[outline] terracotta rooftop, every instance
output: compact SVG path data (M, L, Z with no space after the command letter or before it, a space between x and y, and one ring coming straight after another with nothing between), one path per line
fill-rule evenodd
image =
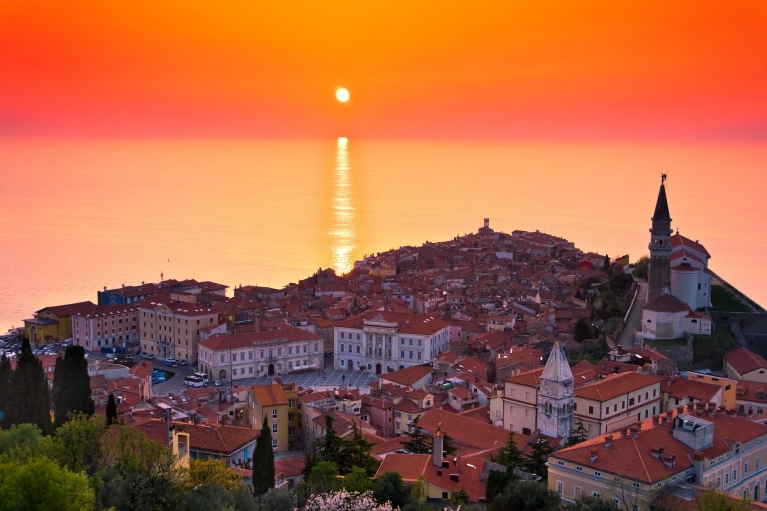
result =
M726 362L733 367L736 371L742 375L749 372L759 369L767 369L767 361L759 355L741 347L726 353L723 357Z

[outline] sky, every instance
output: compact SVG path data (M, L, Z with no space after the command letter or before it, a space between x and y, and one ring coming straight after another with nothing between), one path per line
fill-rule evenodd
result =
M550 1L285 1L164 1L160 2L0 0L0 136L109 137L228 137L305 138L346 136L359 138L442 139L764 141L767 135L767 3L761 0L720 2ZM336 88L347 87L352 99L344 105L335 100Z

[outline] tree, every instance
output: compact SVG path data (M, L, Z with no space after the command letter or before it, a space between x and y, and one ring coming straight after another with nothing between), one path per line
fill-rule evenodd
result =
M334 428L334 418L327 414L325 417L326 432L320 444L319 459L335 464L338 469L340 474L344 475L350 471L352 466L351 461L347 455L346 451L348 446L346 441L337 435Z
M533 482L512 482L506 487L502 493L497 495L492 502L487 507L487 511L504 511L508 510L523 511L554 511L558 509L560 501L560 497L558 493L548 489L545 484Z
M583 421L579 419L580 420L575 421L571 436L570 436L566 442L566 447L570 447L576 445L585 441L588 437Z
M643 256L635 263L633 272L634 276L640 279L646 280L648 276L648 272L650 259L648 255Z
M576 503L569 507L569 511L614 511L615 507L599 497L595 497L584 495L574 502Z
M97 416L89 417L84 414L76 414L71 416L70 420L57 429L53 441L53 453L59 464L76 473L84 472L89 476L93 476L106 468L109 461L105 455L101 439L106 429L106 421L101 417Z
M29 509L42 509L54 511L77 511L94 509L95 497L93 490L89 486L86 475L73 473L66 469L58 466L55 462L45 458L37 458L26 462L10 461L0 463L0 510Z
M267 492L269 489L274 487L275 481L274 454L272 443L271 429L265 416L260 434L257 441L253 459L253 492L255 496L259 496Z
M51 450L50 441L50 437L43 437L38 427L31 424L21 424L6 430L0 430L0 460L4 459L18 461L24 461L40 457L47 457Z
M48 380L44 373L41 362L33 355L29 341L25 338L22 342L22 349L17 361L16 368L11 374L6 414L7 418L7 425L22 424L35 424L44 435L50 435L52 431L50 412L50 396L48 388Z
M331 462L324 461L319 463L313 468L309 480L311 493L327 493L339 489L341 481L338 479L339 473L337 466Z
M447 433L443 433L443 450L446 455L453 455L457 454L457 449L454 444L452 438ZM439 425L437 430L440 431Z
M488 479L486 485L486 502L492 502L496 495L500 494L512 480L513 474L509 471L489 470Z
M373 444L363 437L361 431L353 420L352 423L352 436L349 440L345 442L345 452L351 466L350 471L357 467L362 468L370 476L374 476L380 463L370 455ZM363 490L356 490L363 494Z
M428 484L424 476L420 475L411 486L410 493L410 499L403 509L403 511L423 511L426 507L426 501L428 497Z
M544 482L547 478L547 469L546 465L549 455L555 450L542 437L537 442L533 443L529 452L525 457L525 465L528 471L541 477Z
M453 491L450 495L448 500L451 505L459 505L464 504L468 502L470 497L467 491L462 488L458 488L457 490Z
M218 485L215 484L211 485L203 485L185 493L183 511L257 511L258 507L257 503L250 491L243 486L241 486L233 490L226 490Z
M575 324L574 337L577 342L582 342L592 337L592 332L591 328L587 322L581 317Z
M507 440L505 445L499 449L497 456L491 456L491 461L503 465L507 467L507 472L513 472L513 469L521 466L525 464L525 457L516 445L515 438L515 432L511 431L507 436Z
M88 364L85 358L85 352L83 346L70 346L66 348L64 359L57 358L55 369L52 395L55 414L54 428L57 428L67 421L71 413L83 413L89 416L95 412L95 405L91 397L90 378L88 374Z
M344 477L343 486L347 491L354 492L363 493L374 490L376 485L370 478L365 469L357 466L352 468L351 472Z
M10 361L3 353L0 357L0 412L6 412L11 390L10 387L11 383L10 383L12 371ZM5 420L0 418L0 427L2 427Z
M117 424L117 410L114 395L110 392L108 399L106 407L106 417L107 425Z
M373 497L369 492L364 494L352 493L343 490L334 493L314 495L308 501L305 508L306 511L392 511L396 507L389 503L377 504Z
M179 508L183 497L181 490L183 470L176 466L176 459L164 444L148 440L144 433L129 426L121 426L117 428L109 428L102 439L105 444L103 448L115 462L107 478L108 482L101 488L101 502L105 508L114 507L116 511L138 511L146 509L161 510L174 510Z
M227 491L235 490L241 486L242 480L240 476L234 472L228 469L223 461L210 459L205 460L201 459L191 459L187 478L185 486L189 490L200 486L209 485L207 486L216 485Z
M603 265L603 270L606 271L609 269L610 265L610 259L608 255L606 255L605 258Z
M431 438L423 433L423 428L418 425L420 416L416 416L412 423L412 431L405 431L404 433L410 437L411 439L403 443L403 448L410 453L417 454L426 454L431 453L433 449Z
M294 497L285 492L279 492L272 488L258 498L258 511L293 511L295 507L294 504Z
M402 508L407 502L409 494L409 489L405 487L401 475L397 472L391 471L385 473L379 479L376 488L373 493L375 500L380 504L391 503L392 508Z

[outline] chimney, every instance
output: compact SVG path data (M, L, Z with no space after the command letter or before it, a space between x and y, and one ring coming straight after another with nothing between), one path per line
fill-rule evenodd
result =
M622 438L623 437L627 436L627 429L624 428L620 430L620 434Z
M670 468L674 468L675 466L675 458L676 458L675 454L664 454L662 457L664 464Z
M107 291L107 287L105 285L103 288L104 293L105 292Z
M702 484L703 467L705 456L700 452L693 452L693 464L695 476L695 480L693 482L698 484Z
M652 423L654 427L660 423L660 418L658 415L654 415L652 418Z
M444 437L443 433L439 430L433 435L433 461L434 465L438 467L442 467L443 455L443 447Z
M121 287L124 288L125 286L125 284L122 284Z
M605 449L609 449L612 445L613 439L613 435L607 435L605 438L605 446L604 444Z
M631 436L634 438L638 438L638 434L639 430L640 429L635 426L633 426L630 428Z
M596 449L592 449L591 451L590 449L590 462L593 463L597 460L598 456L598 452Z

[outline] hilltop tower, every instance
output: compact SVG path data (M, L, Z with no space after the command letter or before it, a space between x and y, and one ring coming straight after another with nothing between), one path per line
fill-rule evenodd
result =
M670 259L672 248L671 236L673 232L671 228L671 221L664 183L667 177L663 174L660 188L652 221L652 226L650 230L651 238L649 246L650 258L649 273L648 278L649 282L647 302L661 295L664 287L670 285L671 274L670 267Z
M568 438L572 435L574 402L574 379L564 352L558 340L554 345L551 354L539 379L540 385L538 396L538 428L547 436Z

